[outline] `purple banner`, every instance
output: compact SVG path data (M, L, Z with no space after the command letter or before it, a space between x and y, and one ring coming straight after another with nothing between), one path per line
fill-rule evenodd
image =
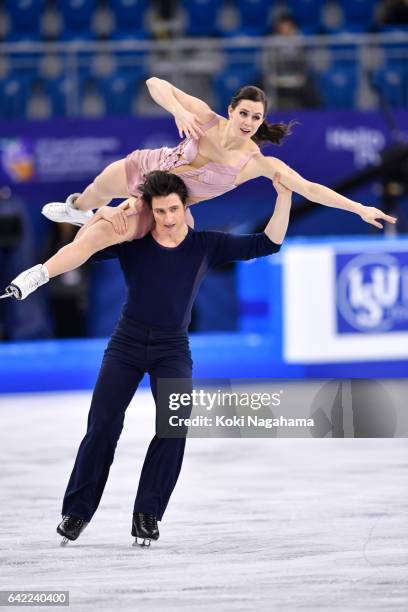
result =
M37 209L47 202L64 200L69 193L83 190L106 165L113 161L124 157L132 150L176 145L179 141L178 132L171 117L152 118L113 118L101 120L57 120L30 122L10 121L0 123L0 184L9 184L16 195L20 195L33 211L33 219L37 220ZM300 122L281 147L270 145L263 147L264 154L277 156L307 179L330 186L372 163L378 163L382 149L391 142L390 132L382 116L376 112L335 112L303 111L269 116L274 121L295 119ZM261 178L249 182L207 204L194 207L195 225L201 229L254 228L262 225L272 212L276 195L269 179ZM290 231L312 235L339 232L357 233L362 231L361 220L354 215L343 216L343 212L312 205L314 214L302 221L303 225L291 224ZM344 194L358 201L382 207L375 184L372 183ZM408 111L395 112L395 121L408 142Z
M56 120L33 122L0 122L0 182L16 185L28 183L43 184L55 182L69 182L88 181L111 161L122 158L135 149L176 145L179 140L174 121L170 118L130 118L126 119L83 120ZM389 131L381 115L375 112L330 112L304 111L289 114L276 114L269 119L278 121L293 118L300 121L282 147L268 146L264 154L275 155L288 163L308 179L329 184L369 164L378 163L381 151L390 141ZM408 141L408 112L402 111L395 114L396 122Z

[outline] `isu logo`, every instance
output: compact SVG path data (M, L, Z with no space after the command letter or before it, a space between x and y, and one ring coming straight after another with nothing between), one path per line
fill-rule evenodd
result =
M349 325L359 331L374 332L386 331L392 329L396 323L401 323L401 319L408 319L408 304L407 295L403 296L403 289L407 290L408 270L400 267L398 259L388 254L370 254L358 256L350 260L342 270L338 278L337 297L337 304L339 312Z

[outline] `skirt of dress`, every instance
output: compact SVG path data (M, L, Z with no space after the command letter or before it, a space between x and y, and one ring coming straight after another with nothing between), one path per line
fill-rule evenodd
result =
M141 196L138 187L144 181L146 174L154 169L159 169L164 151L163 149L150 150L149 148L144 150L136 150L127 156L125 164L127 183L129 194L134 197L134 203L131 210L125 213L128 217L137 216L136 223L132 220L134 224L134 230L131 236L126 239L129 241L141 238L151 231L154 225L154 217L152 211ZM185 220L188 225L194 229L194 220L189 209L186 207ZM91 218L83 227L91 224L94 222Z

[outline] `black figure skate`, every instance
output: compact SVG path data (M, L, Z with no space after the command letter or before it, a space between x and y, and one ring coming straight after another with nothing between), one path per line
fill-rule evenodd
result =
M135 537L135 540L133 546L149 547L151 540L159 540L159 532L157 522L157 518L150 514L139 512L133 514L132 528L131 535Z
M61 546L65 546L68 542L76 540L88 524L89 523L80 518L72 516L63 516L63 519L56 529L57 533L64 537L61 542Z

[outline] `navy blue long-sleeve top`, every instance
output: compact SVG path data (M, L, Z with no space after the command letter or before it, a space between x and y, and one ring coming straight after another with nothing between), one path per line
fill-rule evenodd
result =
M92 262L118 257L124 274L127 288L127 294L121 315L148 326L170 330L186 330L191 320L191 310L203 278L209 269L232 261L247 260L272 254L280 250L280 245L274 243L263 233L237 235L215 231L195 231L189 228L185 238L177 247L166 247L159 244L150 233L143 238L119 244L101 251L92 257Z

